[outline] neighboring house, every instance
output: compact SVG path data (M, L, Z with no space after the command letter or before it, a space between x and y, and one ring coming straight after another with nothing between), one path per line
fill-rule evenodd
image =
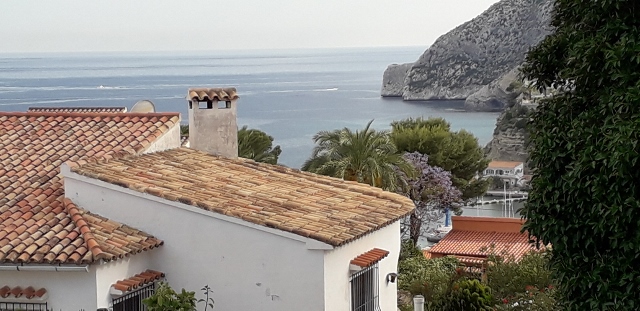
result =
M520 232L524 223L523 219L489 217L452 216L452 230L430 249L424 251L425 257L430 258L438 258L448 256L455 257L463 264L469 267L484 269L488 258L491 253L507 260L518 260L528 253L535 249L529 242L528 234Z
M189 93L190 144L194 149L180 148L179 117L175 114L83 114L0 113L0 145L5 150L22 149L16 157L0 159L4 165L32 165L26 159L39 159L42 152L48 156L45 163L37 163L51 171L49 179L40 179L35 166L13 168L11 177L38 183L21 185L6 193L8 200L0 200L0 295L4 286L30 292L43 288L47 295L35 296L52 308L66 310L109 308L116 310L141 310L139 301L153 292L155 281L166 278L174 288L197 291L207 283L214 292L215 310L396 310L396 275L400 244L399 220L412 211L413 203L408 198L366 185L237 158L236 89L192 89ZM17 198L26 189L48 184L42 191ZM18 203L17 199L41 202L37 208ZM47 260L37 257L41 248L48 249Z
M485 169L484 174L485 177L491 177L495 176L500 178L504 181L508 183L513 186L517 185L519 186L523 184L522 182L524 177L524 162L502 161L494 161L496 160L490 162L487 168Z

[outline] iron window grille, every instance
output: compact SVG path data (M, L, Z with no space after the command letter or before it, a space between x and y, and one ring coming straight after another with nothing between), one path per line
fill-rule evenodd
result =
M0 311L37 311L45 311L49 310L46 302L40 303L34 303L14 302L0 302Z
M379 302L379 288L378 263L355 273L351 277L351 297L352 311L380 311Z
M147 311L147 307L142 301L147 298L151 296L155 293L156 286L156 282L154 282L141 287L134 291L128 293L120 297L116 298L112 300L113 307L112 311Z

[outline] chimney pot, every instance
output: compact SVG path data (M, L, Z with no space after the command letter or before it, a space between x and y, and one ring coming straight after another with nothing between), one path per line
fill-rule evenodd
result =
M237 158L238 154L237 121L237 113L236 104L238 96L235 88L190 88L187 95L189 120L189 144L191 148L213 154L231 158Z

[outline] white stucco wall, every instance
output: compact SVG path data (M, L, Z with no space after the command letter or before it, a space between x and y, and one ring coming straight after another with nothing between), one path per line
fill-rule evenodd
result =
M148 269L159 270L151 264L151 259L156 249L148 250L116 261L100 264L95 266L96 276L96 281L95 279L96 288L97 308L108 308L111 306L112 298L109 292L111 285L118 281L131 277Z
M345 245L329 251L325 253L324 274L326 295L325 300L326 310L342 310L346 311L350 310L351 293L350 282L351 273L349 270L350 261L356 257L374 248L378 248L389 251L389 255L379 262L379 300L381 311L393 311L397 310L397 283L386 283L386 277L388 273L397 273L397 265L400 249L400 225L399 221Z
M37 289L41 288L45 288L48 293L47 306L53 310L72 311L83 309L87 311L96 310L96 278L95 267L90 266L89 272L80 271L68 272L34 271L0 271L0 284L12 287L19 286L23 288L31 286Z
M143 153L150 153L172 149L181 147L180 135L180 121L159 138L154 141Z
M306 243L307 239L280 231L255 225L233 218L205 211L195 207L168 201L74 174L64 169L66 195L82 208L152 234L165 241L164 245L153 251L149 260L151 266L166 273L166 278L175 290L183 288L197 292L198 299L203 297L199 290L207 283L214 290L215 310L259 310L263 311L302 310L324 310L324 250L308 248L321 248L328 245L317 242ZM284 237L278 234L289 235L298 239Z

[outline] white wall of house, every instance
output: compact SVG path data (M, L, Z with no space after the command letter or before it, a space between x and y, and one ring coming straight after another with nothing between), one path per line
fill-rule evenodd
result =
M326 294L325 299L326 310L350 310L351 293L350 280L351 273L349 269L350 261L356 257L374 248L378 248L390 251L389 255L379 262L379 300L381 311L393 311L397 310L397 283L386 283L386 277L388 273L397 273L397 265L400 249L400 225L399 221L388 226L331 251L326 251L324 267L325 289Z
M109 308L112 304L112 298L109 291L112 284L116 282L133 276L149 269L160 270L151 265L151 260L153 253L158 250L155 249L143 252L116 261L95 265L96 275L97 308Z
M184 288L196 292L199 299L204 297L199 291L206 283L214 290L215 310L262 310L266 311L297 310L324 310L324 249L330 246L281 231L256 225L234 218L210 212L191 206L169 201L71 173L63 167L66 195L82 208L149 233L165 241L163 246L153 251L150 258L151 266L166 273L166 277L172 287L177 290Z
M24 288L32 285L35 289L46 288L48 295L47 302L49 308L56 310L69 311L76 311L82 309L89 311L96 310L96 275L94 266L90 266L89 272L81 271L65 272L43 271L0 271L0 284L12 287L19 286Z
M180 133L180 121L176 124L159 138L154 141L143 153L150 153L162 151L170 149L178 148L181 146Z

